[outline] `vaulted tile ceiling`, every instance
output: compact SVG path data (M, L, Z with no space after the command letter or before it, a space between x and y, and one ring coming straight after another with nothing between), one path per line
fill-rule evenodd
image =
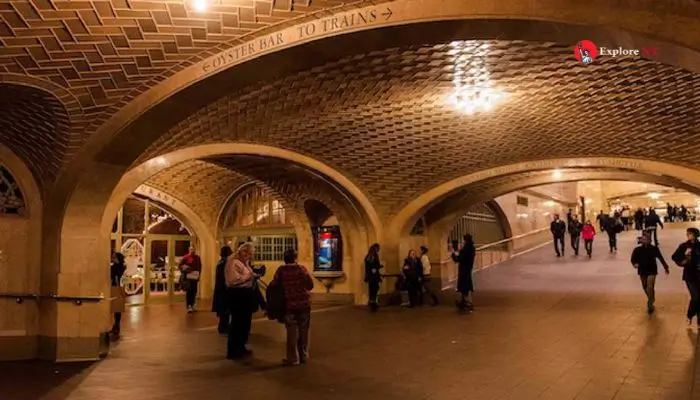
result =
M420 43L351 55L283 76L273 76L227 95L191 115L181 115L181 122L160 135L139 161L195 143L238 141L262 143L287 148L316 158L346 174L376 203L381 214L389 214L426 189L475 170L514 162L555 157L594 156L636 156L699 167L700 77L682 69L639 58L601 58L592 65L582 65L573 59L571 45L514 41L483 41L490 48L483 61L492 85L507 93L505 101L490 112L467 116L445 103L454 86L456 60L448 43ZM0 3L0 141L25 159L46 188L94 130L119 108L150 87L199 60L234 44L240 36L325 8L341 6L347 2L328 0L216 0L208 12L196 13L188 1L70 1L20 0ZM19 76L36 78L46 84L24 84ZM29 86L52 90L56 98Z

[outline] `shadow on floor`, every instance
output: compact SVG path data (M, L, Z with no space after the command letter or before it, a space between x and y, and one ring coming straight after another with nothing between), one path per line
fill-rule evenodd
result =
M36 400L41 399L62 400L68 398L73 391L85 378L98 363L93 362L65 363L59 364L41 361L23 361L19 362L0 362L0 388L12 388L12 400ZM31 380L26 378L30 376Z

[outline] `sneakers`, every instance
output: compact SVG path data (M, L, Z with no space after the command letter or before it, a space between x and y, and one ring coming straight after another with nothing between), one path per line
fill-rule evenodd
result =
M187 311L188 313L192 313L196 312L196 310L194 306L187 306Z

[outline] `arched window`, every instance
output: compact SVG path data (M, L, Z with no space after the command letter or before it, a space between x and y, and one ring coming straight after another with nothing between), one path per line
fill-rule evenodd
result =
M291 225L293 221L290 214L286 212L285 208L279 200L275 199L261 188L255 186L249 188L239 195L235 201L230 212L227 225L228 228L246 228L287 225Z
M14 178L6 168L0 165L0 215L14 215L25 216L26 214L25 202L21 191Z

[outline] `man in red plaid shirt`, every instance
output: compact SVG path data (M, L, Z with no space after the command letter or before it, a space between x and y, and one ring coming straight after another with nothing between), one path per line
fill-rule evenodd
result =
M305 267L297 263L297 252L293 249L287 249L284 255L285 265L280 267L276 272L273 283L282 285L285 297L285 324L287 332L287 357L282 361L286 365L297 365L301 363L305 363L308 357L308 348L311 306L309 292L314 288L313 280Z

